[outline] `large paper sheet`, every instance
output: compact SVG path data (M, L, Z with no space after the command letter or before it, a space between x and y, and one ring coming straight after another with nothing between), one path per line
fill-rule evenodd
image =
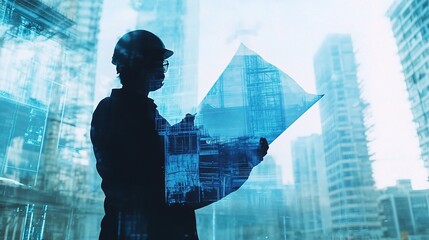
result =
M321 95L308 94L288 75L266 61L257 54L243 45L241 45L232 60L200 104L193 124L185 124L192 121L192 115L166 132L166 203L172 205L181 204L198 206L217 201L240 187L247 179L252 168L259 163L261 159L258 155L259 139L264 136L270 144L286 130L289 126L322 97Z

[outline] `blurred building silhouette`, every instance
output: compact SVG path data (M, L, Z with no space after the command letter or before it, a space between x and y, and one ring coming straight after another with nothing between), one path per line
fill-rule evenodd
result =
M326 176L326 166L323 148L322 136L314 134L309 136L296 138L292 143L292 156L296 199L297 215L297 229L301 230L303 239L328 239L330 235L331 227L330 209L328 192L328 188Z
M414 121L416 125L422 159L429 174L429 103L429 31L429 2L426 0L395 0L388 10L387 14L390 20L398 48L398 54L400 58L403 70L405 81Z
M398 180L396 186L383 189L380 197L379 198L379 205L383 234L383 239L429 239L429 190L413 190L411 186L411 181L407 179L403 180Z
M167 48L174 51L174 55L168 59L170 66L166 75L166 80L163 87L159 90L150 94L158 105L158 109L165 118L172 123L179 121L187 113L194 113L197 105L198 83L198 65L199 43L199 5L198 1L186 0L131 0L131 4L137 12L137 19L136 28L151 31L161 38Z
M377 195L375 190L370 156L368 152L364 111L367 104L361 99L357 75L357 67L353 50L351 36L334 34L326 37L314 58L314 64L317 90L325 95L320 104L323 143L326 163L327 181L330 202L333 234L341 239L352 237L356 239L376 239L380 234L380 225L377 212Z
M0 125L0 185L2 189L0 221L0 239L74 239L97 238L99 221L102 215L102 191L94 192L94 186L100 184L95 179L95 166L90 161L92 154L89 139L89 124L92 114L99 18L101 14L102 1L52 0L41 1L37 0L15 1L1 0L0 5L0 111L2 121Z

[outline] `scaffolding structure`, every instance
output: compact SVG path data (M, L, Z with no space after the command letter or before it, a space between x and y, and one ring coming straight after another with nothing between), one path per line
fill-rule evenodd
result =
M201 137L199 142L200 146L200 152L199 156L200 160L199 163L200 165L199 169L200 173L199 180L200 178L202 196L206 201L210 202L214 202L221 198L221 192L220 190L222 186L221 177L221 163L219 157L219 144L214 141L216 143L210 143L212 139L206 136L205 137Z
M174 126L170 129L168 129L164 138L165 140L165 180L166 202L170 204L182 203L199 202L200 200L199 188L200 184L198 176L199 176L199 140L199 133L197 129L187 128L189 129L184 129L180 126Z
M257 165L261 160L257 154L258 142L250 138L242 138L230 139L226 141L211 137L205 131L203 126L186 129L174 126L163 133L165 145L165 177L166 187L165 191L166 203L170 205L191 205L200 206L215 202L235 191L246 181L253 167Z
M270 144L280 135L309 108L320 99L320 95L307 94L293 79L273 65L264 60L263 58L243 45L241 45L227 67L213 86L200 105L198 114L200 123L205 126L211 136L227 139L245 137L265 137Z
M173 126L171 130L166 130L166 181L167 185L166 200L169 204L201 204L209 203L219 200L240 188L248 178L251 171L262 159L258 152L260 137L265 137L269 143L279 136L287 127L320 98L320 96L307 94L290 78L251 50L242 45L225 70L201 103L196 121L197 126L187 130Z
M244 76L245 94L245 98L247 102L246 114L248 115L246 123L247 123L247 130L250 136L265 136L271 143L276 137L274 133L272 136L266 134L278 129L287 129L285 108L283 100L283 91L280 78L279 70L272 65L264 61L258 55L245 55L244 58L245 72Z

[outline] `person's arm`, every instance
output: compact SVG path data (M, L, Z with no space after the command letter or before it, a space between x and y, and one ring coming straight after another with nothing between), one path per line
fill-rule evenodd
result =
M108 159L111 157L108 151L111 147L110 135L111 129L109 129L109 120L110 99L105 97L98 105L93 114L91 125L90 136L93 146L94 153L97 161L96 168L102 178L108 177L112 174L109 174L110 167L111 161Z
M170 127L174 131L184 131L193 130L195 129L194 122L196 114L193 114L187 113L183 119L179 122Z
M248 178L253 168L263 161L263 157L267 154L268 146L267 140L264 138L260 138L258 143L253 142L251 139L239 139L236 143L225 147L220 157L223 165L223 179L222 179L224 187L223 197L224 197L240 188Z

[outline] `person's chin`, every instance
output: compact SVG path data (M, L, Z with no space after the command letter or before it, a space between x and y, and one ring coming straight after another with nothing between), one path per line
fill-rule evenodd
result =
M161 84L152 86L150 88L151 93L152 92L158 90L163 86L163 81Z

